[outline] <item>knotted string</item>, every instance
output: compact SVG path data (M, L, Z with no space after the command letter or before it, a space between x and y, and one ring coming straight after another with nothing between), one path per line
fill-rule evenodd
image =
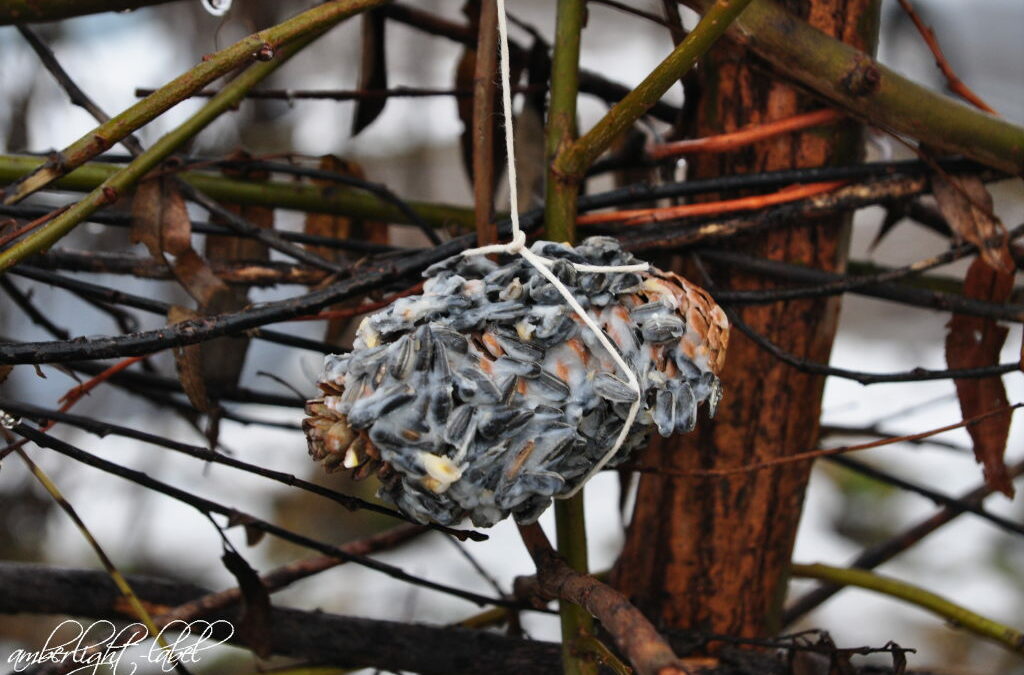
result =
M623 445L636 418L641 404L641 391L637 375L629 366L606 334L575 298L571 292L550 269L555 262L537 254L526 247L526 236L520 227L513 137L511 87L511 74L505 0L496 0L498 28L503 111L505 122L504 132L510 200L510 213L512 230L511 241L507 243L483 246L464 251L461 255L468 256L495 254L519 255L532 265L551 283L590 330L625 375L629 386L633 391L636 397L629 410L624 425L610 450L597 462L569 493L556 496L560 499L566 499L575 495L587 481L607 464ZM578 272L597 273L645 272L650 268L648 263L614 266L606 266L570 263Z

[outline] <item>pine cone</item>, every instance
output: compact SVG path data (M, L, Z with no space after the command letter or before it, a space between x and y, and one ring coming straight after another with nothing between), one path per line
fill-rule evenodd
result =
M376 472L382 479L381 494L415 519L453 525L468 514L476 526L490 526L512 513L520 522L534 522L555 496L567 494L613 446L636 395L606 351L554 287L528 263L520 258L501 266L485 258L456 256L427 269L423 295L403 298L361 322L352 353L328 356L319 384L323 397L308 402L304 425L311 455L329 470L349 469L359 478ZM721 394L717 375L723 363L729 330L725 315L706 292L677 275L652 269L644 273L580 273L570 264L623 265L639 262L613 239L595 236L574 247L539 240L531 250L555 261L552 270L613 341L639 378L643 401L633 428L609 465L620 463L643 444L652 426L664 436L694 428L698 403L706 401L712 415Z

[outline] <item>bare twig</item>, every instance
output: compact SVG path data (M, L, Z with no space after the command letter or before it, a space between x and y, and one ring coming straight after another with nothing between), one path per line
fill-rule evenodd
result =
M950 90L979 109L994 115L999 114L990 107L959 78L948 62L943 53L933 30L923 22L908 0L899 0L900 5L912 21L934 56L936 64L946 79Z
M271 65L280 60L281 54L274 54L289 45L296 45L360 11L381 4L384 0L333 0L310 9L276 26L250 36L221 51L211 55L155 93L93 130L59 153L43 166L18 180L16 185L6 191L5 202L12 203L22 199L71 171L147 123L192 93L244 64L255 63L269 56Z
M268 644L274 654L339 666L366 666L436 675L477 675L482 672L497 675L557 675L560 671L559 645L552 643L511 638L485 631L348 617L323 612L273 608L269 617L274 628ZM102 618L124 615L124 605L113 585L103 572L0 562L0 586L6 590L0 597L0 613L9 614L31 612ZM166 609L198 599L211 591L197 586L128 574L128 581L148 606ZM214 630L210 640L228 639L227 628L237 621L234 612L215 612L208 620L225 619ZM243 648L247 646L237 634L229 640Z
M684 140L651 146L647 151L651 158L657 160L699 153L712 153L730 151L782 134L834 123L846 118L843 113L832 109L824 109L762 124L744 128L734 132L709 137Z
M478 39L475 52L472 119L472 159L475 223L478 245L489 245L497 243L497 229L493 223L495 179L496 173L494 135L495 126L494 109L497 73L497 30L498 12L495 0L484 0L480 4Z
M471 47L475 46L477 36L470 26L456 23L409 5L393 2L380 9L391 19L410 26L426 33L446 38ZM608 79L596 72L580 69L580 92L598 97L609 103L614 103L625 97L631 88ZM651 116L668 123L673 123L679 112L678 108L659 100L648 112ZM513 62L524 62L527 57L527 50L512 41L510 48Z
M396 579L464 599L479 605L519 606L503 599L491 598L415 576L397 567L369 557L347 553L339 547L324 543L211 500L202 498L153 478L142 472L128 468L98 457L22 423L14 426L12 431L43 447L48 448L82 463L119 477L188 505L207 516L218 515L225 517L232 526L242 525L274 536L332 557L336 557L382 573Z
M239 602L242 598L242 590L237 587L205 595L177 606L162 613L154 619L160 626L179 620L185 622L217 612ZM263 585L271 594L298 581L345 563L347 561L331 556L316 556L282 566L260 577ZM350 554L363 556L378 552L392 549L430 530L426 525L406 524L341 545L340 548Z
M163 260L147 257L141 257L121 252L73 250L57 248L36 256L31 261L33 266L42 269L126 275L144 279L177 280ZM267 286L279 284L315 285L323 281L330 274L325 271L301 265L272 261L231 261L212 259L207 262L214 273L225 283L252 286Z
M953 509L960 509L978 516L1005 531L1024 536L1024 524L1012 520L991 512L979 505L967 503L906 479L896 476L891 473L851 458L840 455L827 457L828 461L835 463L847 469L881 482L898 487L904 490L919 494L931 500L938 505Z
M90 418L47 409L2 398L3 403L0 408L34 419L65 423L101 435L112 435L135 439L162 447L208 462L227 466L315 494L333 501L350 510L367 510L418 525L407 516L389 508L298 478L293 475L259 466L218 453L206 448L164 438L157 435L111 423L101 422ZM424 527L442 532L463 540L468 539L478 541L486 539L486 535L468 530L461 530L434 525Z
M866 54L820 32L770 0L763 0L749 7L730 30L730 36L770 63L775 69L808 87L840 108L878 127L913 138L951 153L957 153L1014 175L1024 172L1024 128L968 107L953 99L931 91L889 69ZM686 0L687 4L701 11L712 5L711 0Z
M669 476L721 477L762 470L790 463L805 462L815 459L886 446L901 442L917 440L974 424L993 416L1015 411L1024 406L1024 402L1006 406L951 424L921 432L898 437L887 438L861 444L839 446L830 448L809 450L771 460L751 463L733 467L717 469L695 469L679 470L634 464L624 465L624 468L645 473L662 473Z
M166 316L171 306L167 303L68 277L26 265L20 265L9 274L28 278L49 285L65 289L88 300L116 305L124 305L150 313ZM262 328L253 328L248 331L252 337L274 343L308 350L321 353L332 353L337 351L337 347L330 344Z
M994 641L1015 652L1024 654L1024 634L1017 630L975 613L938 595L906 582L883 576L864 570L832 567L820 564L792 564L791 571L794 576L821 579L844 585L861 587L901 599L934 613L971 632Z
M245 95L245 99L268 100L282 100L286 101L305 100L354 101L390 98L417 98L440 97L472 98L474 91L468 88L460 89L397 86L387 89L368 89L350 90L328 89L306 90L260 89L251 91ZM519 85L512 88L513 93L536 93L544 91L547 87L535 85ZM217 94L215 90L204 89L190 94L194 98L209 98ZM138 97L144 97L154 93L155 89L137 88L134 93Z
M867 548L854 559L848 566L854 568L871 569L893 558L967 511L965 505L980 505L985 498L993 494L994 489L986 483L982 484L956 499L954 504L947 505L930 516L887 540ZM833 584L825 584L799 598L788 607L784 616L783 625L790 625L840 591L843 587ZM1012 479L1024 475L1024 461L1007 468L1008 475Z
M680 674L689 672L667 643L644 616L621 594L590 575L574 571L556 554L539 524L520 525L520 533L527 548L537 567L539 588L548 597L576 603L592 614L612 636L617 646L641 675L661 675Z

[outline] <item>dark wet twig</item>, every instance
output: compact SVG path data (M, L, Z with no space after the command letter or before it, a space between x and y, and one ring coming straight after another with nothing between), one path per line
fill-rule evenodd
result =
M1008 532L1024 536L1024 525L989 511L980 506L941 493L928 487L900 477L861 461L841 455L826 457L826 459L847 469L873 479L928 498L937 505L949 508L959 509L977 516Z
M519 526L521 537L537 568L537 588L544 596L574 603L581 606L601 622L602 627L612 636L616 645L641 675L669 675L689 672L664 639L636 607L623 595L592 576L572 569L554 550L540 526L532 524Z
M403 250L392 246L361 241L308 234L303 232L278 231L281 238L291 243L348 250L363 254L386 253ZM208 221L191 221L192 233L247 238L255 238L247 234ZM88 222L114 227L129 228L132 224L130 214L110 212L99 212L90 216ZM35 217L46 214L49 209L28 205L0 205L0 215L10 215L20 217Z
M419 98L442 97L471 98L473 94L472 89L466 88L462 89L397 86L386 89L327 89L305 90L277 89L258 89L247 92L245 99L294 101L300 100L356 101L389 98ZM513 93L536 93L546 88L534 85L512 87ZM191 98L210 98L217 94L217 90L205 89L191 94ZM135 88L135 97L145 97L157 91L150 88Z
M266 533L290 542L382 573L393 578L461 598L480 605L493 605L511 607L520 607L517 603L491 598L412 575L397 567L368 557L348 553L338 547L313 539L211 500L200 497L153 478L144 473L103 459L23 423L14 426L12 431L42 447L50 449L70 458L174 499L190 506L206 516L219 515L227 518L230 526L240 525Z
M883 383L906 382L968 378L982 378L1014 372L1020 370L1020 363L1016 362L978 368L933 370L918 368L908 371L892 373L873 373L833 367L802 358L785 351L755 331L739 317L735 311L724 307L732 326L738 329L760 347L774 356L802 372L850 379L864 385Z
M40 407L7 399L0 399L0 409L36 420L53 420L76 427L100 436L112 435L138 440L175 451L203 461L227 466L315 494L333 501L350 510L367 510L408 522L418 524L407 516L387 507L327 488L286 473L265 468L212 451L208 448L168 439L158 435L107 422L98 421L92 418ZM487 535L467 530L461 530L435 525L426 526L460 539L485 540Z
M838 294L846 291L919 307L948 311L1019 323L1024 321L1024 306L987 302L959 295L927 290L884 282L914 273L919 270L903 268L899 270L860 278L850 277L808 267L755 258L738 252L715 249L702 249L699 254L704 258L736 268L773 278L819 285L815 288L779 289L744 291L717 289L712 293L718 301L724 304L757 304L799 298ZM925 265L926 269L965 256L968 252L965 247L959 247L948 254L939 257L941 262ZM1024 225L1014 231L1024 232Z
M70 332L58 326L54 322L35 306L30 297L20 290L6 275L0 277L0 287L17 306L36 324L41 326L51 334L59 339L66 340L70 338Z
M127 306L150 313L166 316L171 306L166 303L150 298L136 295L58 274L23 264L11 270L9 274L20 276L53 286L63 288L75 294L85 296L97 301ZM257 328L250 332L252 337L274 343L308 350L321 353L331 353L337 351L337 347L330 344L284 333L265 329Z
M864 569L872 569L891 559L910 548L929 535L967 511L965 505L979 505L995 491L986 484L982 484L958 498L954 503L944 507L925 519L887 540L869 547L863 551L850 563L849 567ZM839 586L825 584L800 597L786 609L783 619L783 625L789 625L823 603L843 588ZM1024 462L1018 462L1006 470L1011 479L1024 475Z
M346 266L327 260L311 251L296 245L282 238L276 230L257 227L241 216L210 198L191 185L175 178L175 185L184 196L220 218L226 227L257 239L271 248L312 266L341 274L349 270ZM69 96L73 103L83 108L101 124L110 123L110 118L74 81L63 68L52 52L31 30L24 26L17 27L39 57L43 64ZM144 150L140 142L133 136L127 135L119 141L136 157L143 155Z

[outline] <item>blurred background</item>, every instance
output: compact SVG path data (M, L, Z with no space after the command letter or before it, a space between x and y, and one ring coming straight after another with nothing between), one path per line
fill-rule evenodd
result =
M339 155L404 198L471 205L471 188L460 156L461 123L452 97L389 100L383 114L354 138L351 133L354 103L330 101L247 101L199 135L188 150L195 156L219 157L241 148L253 154ZM196 0L37 25L38 32L79 85L109 114L136 102L135 88L156 88L189 68L202 56L313 5L307 0L238 0L226 18L212 17ZM50 473L121 570L184 580L218 590L235 584L220 562L220 536L202 516L180 504L36 448L30 454ZM100 438L57 427L55 433L97 454L327 541L346 542L392 523L222 466L213 466L124 439ZM879 570L916 583L1011 626L1024 626L1024 542L966 514ZM934 29L950 63L962 79L1005 118L1024 123L1024 4L1017 0L915 0L915 8ZM1020 659L894 600L853 589L843 591L798 626L826 628L840 646L881 645L890 640L918 649L909 664L946 673L1024 673ZM922 497L878 484L831 464L819 463L811 483L794 559L843 565L864 548L933 513L935 506ZM0 153L43 153L66 146L96 125L86 113L71 104L13 27L0 27ZM945 315L854 296L845 297L832 365L875 371L944 367ZM475 606L347 564L275 594L274 604L370 617L446 624L476 613ZM99 569L88 543L17 462L7 461L0 475L0 558ZM894 435L927 430L961 419L952 381L864 386L830 378L825 392L824 424L837 430L873 426ZM673 48L666 29L610 7L592 3L583 42L582 65L622 84L633 86ZM918 445L902 444L860 454L858 458L955 496L982 482L966 432L959 429ZM357 88L361 39L357 21L336 28L272 76L261 88L296 90ZM388 86L452 88L462 46L390 22L387 29ZM220 436L225 450L244 460L337 486L345 479L325 476L309 459L301 432L223 421ZM884 212L873 207L857 213L851 259L896 266L944 251L949 242L912 225L898 228L870 251ZM494 590L447 538L430 534L380 558L428 578L490 594ZM180 418L113 387L100 388L74 411L201 445L204 437ZM321 360L311 353L253 341L240 384L290 395L274 377L310 395ZM945 84L926 47L895 1L884 0L880 61L939 91ZM602 474L586 490L592 568L607 569L623 542L617 477ZM76 335L109 335L118 329L107 315L63 291L16 279L42 311ZM494 527L489 541L464 545L507 593L514 577L534 570L511 523ZM58 368L21 366L0 387L2 395L51 407L76 382ZM0 655L37 644L55 625L52 617L0 617ZM234 529L229 534L253 566L262 571L308 554L269 538L250 548ZM69 248L135 251L126 230L85 225L65 240ZM4 296L0 298L0 339L51 339ZM101 285L131 284L134 293L185 305L188 297L173 284L94 274ZM554 9L545 0L511 0L510 11L551 40ZM1011 227L1024 221L1020 181L993 184L997 214ZM226 648L193 669L197 673L247 672L254 668L248 652ZM185 101L137 134L146 147L197 110L202 101ZM251 417L296 423L300 410L240 404L233 409ZM526 614L523 626L533 638L558 639L558 618ZM464 22L462 0L417 0L416 7ZM871 158L909 157L906 149L874 133L868 149ZM992 511L1021 521L1024 502L995 495L985 503ZM607 110L604 102L583 96L579 123L585 129ZM1011 430L1008 462L1024 459L1024 438L1018 422ZM1001 362L1019 358L1020 324L1011 326ZM286 331L320 340L323 323L287 323ZM253 289L252 302L289 297L294 287ZM1010 402L1024 401L1024 374L1005 377ZM300 230L303 216L278 210L276 227ZM393 235L405 243L422 243L414 230L393 226ZM824 444L852 443L864 437L850 431L824 439ZM660 0L635 0L631 5L659 15ZM165 354L152 361L173 378L174 362ZM74 197L51 194L35 202L54 206ZM143 329L161 327L164 318L141 315ZM963 278L965 264L939 269L942 275ZM372 487L344 485L370 498ZM529 34L513 26L513 35L528 43ZM793 594L809 587L796 580ZM681 103L679 87L668 98Z

